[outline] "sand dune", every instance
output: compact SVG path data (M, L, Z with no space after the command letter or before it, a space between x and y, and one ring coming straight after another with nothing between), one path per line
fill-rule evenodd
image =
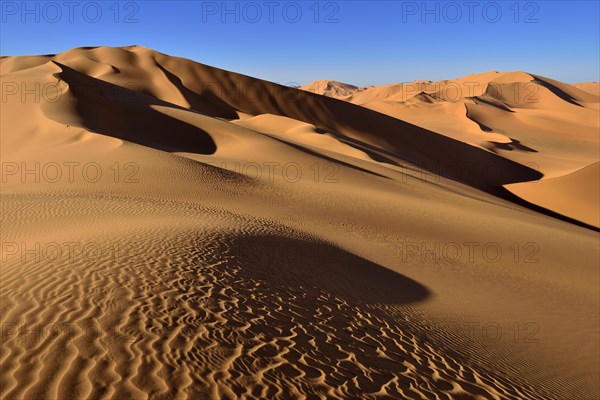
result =
M359 90L341 86L329 91L346 97L338 99L283 86L136 46L79 48L55 55L1 58L0 68L3 87L0 154L2 158L0 316L2 326L0 394L1 399L159 399L238 398L589 399L599 397L599 311L598 196L598 97L575 87L527 73L485 73L455 80L460 87L474 91L459 98L428 81ZM511 98L506 89L521 90Z
M371 88L362 92L344 96L330 95L406 121L429 130L484 149L521 164L538 170L547 178L556 178L595 163L598 159L599 150L598 145L600 95L596 90L597 82L569 85L547 78L522 72L503 73L492 71L487 73L471 75L451 81L420 81ZM588 221L597 221L595 215L586 204L588 199L574 195L568 208ZM521 197L530 202L567 216L573 213L563 206L556 208L553 202L540 202L537 196L529 196L529 191L519 191ZM600 188L597 179L589 179L584 185L597 192ZM589 218L576 211L582 209L589 211Z
M317 80L301 87L300 89L314 93L331 97L337 98L347 96L354 93L358 91L364 90L366 88L360 88L356 86L340 82L327 80Z
M600 96L600 82L583 82L581 83L576 83L572 85L575 86L575 87L598 96Z
M510 191L525 199L548 209L554 210L562 214L581 221L593 226L600 226L600 210L598 206L600 202L600 189L598 185L600 178L600 165L598 162L566 175L537 182L527 182L506 186Z

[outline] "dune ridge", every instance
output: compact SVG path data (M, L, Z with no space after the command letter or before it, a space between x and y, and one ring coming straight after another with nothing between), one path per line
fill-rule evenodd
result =
M359 93L339 94L333 92L322 94L354 103L403 120L432 131L484 149L521 164L534 167L548 179L565 176L576 170L590 166L597 162L599 150L598 145L600 95L597 81L569 85L544 77L522 72L503 72L491 71L483 74L475 74L453 80L433 82L422 81L373 87ZM590 209L585 204L587 197L573 197L568 207L554 207L553 203L543 202L521 189L517 194L525 200L566 216L581 220L592 221L592 225L598 227L597 217L588 218L579 214L576 209ZM591 185L591 192L600 190L597 179L589 179L584 185ZM516 187L508 185L509 191Z

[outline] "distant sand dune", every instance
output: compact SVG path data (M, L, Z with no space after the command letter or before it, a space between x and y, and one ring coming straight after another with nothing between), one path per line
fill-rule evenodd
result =
M580 89L593 94L597 96L600 96L600 82L585 82L581 83L577 83L572 85Z
M406 121L443 135L483 148L521 164L534 167L549 178L562 176L598 161L598 133L600 129L599 105L600 99L597 82L568 85L551 79L522 72L501 73L493 71L487 73L471 75L451 81L418 81L410 83L387 85L349 94L325 93L325 95L342 99ZM546 208L566 215L572 214L565 208L590 210L578 201L586 201L584 197L571 197L570 205L557 208L545 201ZM596 192L600 190L598 180L590 179L584 184ZM524 191L519 191L526 200L541 205L535 196L526 195ZM593 215L586 220L597 221Z

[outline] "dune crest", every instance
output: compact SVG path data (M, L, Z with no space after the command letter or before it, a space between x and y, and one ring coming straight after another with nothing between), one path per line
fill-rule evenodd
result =
M600 82L580 82L582 83L578 83L572 84L572 85L579 89L580 89L600 97Z
M570 85L547 78L523 72L491 72L469 75L458 79L434 82L428 81L419 81L375 87L348 95L331 92L323 94L357 104L411 123L420 127L487 150L508 159L526 166L532 166L548 178L558 178L598 161L598 133L600 129L600 100L597 81ZM522 190L521 197L530 202L566 216L572 213L564 206L556 208L553 202L541 202L539 197ZM587 209L590 217L582 217L598 228L597 218L587 205L587 197L573 196L568 208L572 210ZM581 184L590 187L592 192L600 190L599 183L595 178Z

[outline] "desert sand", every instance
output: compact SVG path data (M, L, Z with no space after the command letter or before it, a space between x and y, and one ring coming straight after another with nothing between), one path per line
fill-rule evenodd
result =
M600 82L582 82L580 83L576 83L572 85L587 92L600 96Z
M339 98L349 96L355 93L360 92L373 87L372 85L365 87L359 87L346 83L328 80L318 80L310 83L310 84L300 87L300 89L314 93L330 97Z
M523 72L504 73L493 71L487 73L471 75L451 81L419 81L402 84L394 84L341 94L331 91L322 94L351 102L411 123L426 129L487 150L520 164L539 171L543 174L542 180L560 177L565 181L568 175L580 169L593 165L599 156L600 121L598 83L592 82L570 85L547 78ZM553 191L551 196L563 198L556 202L548 198L545 183L535 187L541 190L523 190L532 187L534 183L507 185L507 189L526 201L596 227L600 226L598 204L598 177L589 171L587 178L581 178L573 185L574 193L570 190ZM586 190L586 195L574 195L576 188ZM317 80L318 87L327 87L326 83ZM329 83L329 87L337 87L336 83ZM309 83L306 88L315 86Z
M398 398L403 399L595 399L599 397L600 321L598 207L600 97L580 88L526 72L489 72L441 82L422 81L359 89L350 85L332 85L318 93L279 85L136 46L79 48L55 55L3 57L0 62L2 90L0 153L2 159L0 305L0 399Z

